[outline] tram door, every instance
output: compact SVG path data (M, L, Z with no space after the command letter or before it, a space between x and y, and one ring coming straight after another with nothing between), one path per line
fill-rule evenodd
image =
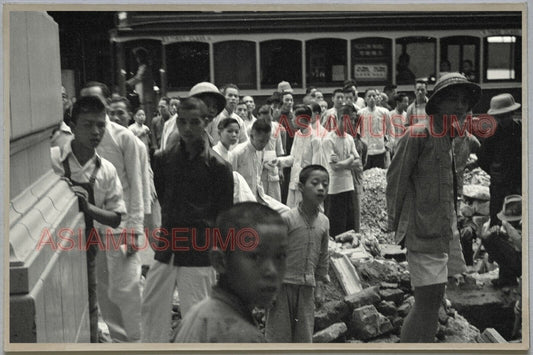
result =
M479 57L480 39L476 37L466 36L455 36L453 37L445 37L440 40L440 62L439 67L440 76L448 72L459 72L464 74L468 80L475 82L479 82L480 75L479 68L480 68Z

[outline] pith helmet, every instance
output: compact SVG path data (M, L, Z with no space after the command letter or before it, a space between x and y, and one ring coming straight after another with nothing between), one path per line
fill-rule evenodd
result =
M197 97L201 99L202 97L207 95L215 98L217 103L218 114L223 110L226 104L226 100L224 96L220 92L218 88L213 84L209 82L200 82L192 87L189 93L189 97Z

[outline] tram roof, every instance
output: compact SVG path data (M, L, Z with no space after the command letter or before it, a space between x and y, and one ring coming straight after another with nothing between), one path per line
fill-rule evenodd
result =
M129 35L133 32L137 35L160 35L175 32L182 34L236 33L287 32L322 32L330 30L334 32L364 30L382 31L399 30L424 30L471 29L490 29L494 28L507 29L521 29L522 15L519 11L505 12L458 12L448 11L418 12L414 11L408 12L389 11L375 12L307 12L303 11L293 12L259 11L255 12L121 12L115 15L116 27L113 31L116 36Z

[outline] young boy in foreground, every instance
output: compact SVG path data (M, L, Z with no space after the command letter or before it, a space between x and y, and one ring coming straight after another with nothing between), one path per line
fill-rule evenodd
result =
M284 343L291 342L311 343L314 329L314 314L315 298L320 304L323 300L323 283L329 282L328 271L328 257L329 219L319 209L327 194L329 182L329 175L326 169L319 165L309 165L300 171L298 187L302 195L302 201L299 206L292 209L282 216L288 225L289 243L287 251L287 270L280 291L272 308L267 314L266 327L266 338L268 342Z
M237 205L219 215L216 224L223 239L232 235L237 239L233 249L230 243L224 246L214 244L210 252L211 263L219 275L218 282L212 289L211 295L191 308L183 320L174 342L201 343L250 343L265 342L265 338L257 327L252 316L252 309L257 306L268 307L279 290L285 273L287 241L287 227L278 213L266 206L253 202L246 202ZM244 239L238 237L244 235Z
M114 228L118 227L126 212L126 207L123 197L123 190L115 167L107 160L100 157L96 152L96 147L100 144L106 128L106 106L98 96L87 96L79 98L73 106L72 119L70 124L74 138L71 142L51 149L51 161L54 172L67 180L73 192L78 196L80 212L84 213L85 219L86 239L85 243L89 244L87 252L87 261L90 325L90 342L98 342L98 311L96 289L97 285L96 274L96 256L98 249L93 231L96 222ZM87 243L90 238L91 243Z

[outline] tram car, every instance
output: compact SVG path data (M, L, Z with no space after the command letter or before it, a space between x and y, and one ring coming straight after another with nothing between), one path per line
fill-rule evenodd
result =
M114 61L115 83L119 92L126 93L125 81L135 74L137 65L131 50L141 45L150 52L155 83L161 95L172 96L185 96L190 87L201 81L209 81L219 86L228 83L238 84L242 95L253 95L259 103L271 95L280 81L289 81L298 99L304 95L307 87L313 86L328 94L343 85L345 79L355 78L360 96L369 87L380 89L389 84L397 85L397 91L413 94L415 79L426 79L430 92L439 76L446 72L462 72L471 80L480 84L483 91L483 98L474 109L474 113L486 112L491 97L502 92L511 92L517 101L522 102L522 12L386 12L263 12L116 12L116 27L110 32Z

